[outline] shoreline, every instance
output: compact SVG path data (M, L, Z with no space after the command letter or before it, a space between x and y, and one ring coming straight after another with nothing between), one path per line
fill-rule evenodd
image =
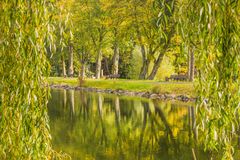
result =
M181 95L171 94L160 94L148 92L141 92L131 91L116 89L106 89L98 88L86 87L74 86L63 84L65 85L57 84L51 84L46 86L49 87L52 89L58 89L75 90L91 92L94 92L111 94L127 96L143 97L144 98L161 100L166 101L173 101L190 102L195 102L196 100L197 99L186 95L180 94Z

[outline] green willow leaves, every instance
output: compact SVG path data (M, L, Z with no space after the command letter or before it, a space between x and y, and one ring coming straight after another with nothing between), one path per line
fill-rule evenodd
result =
M45 54L46 51L45 46L51 43L52 28L51 27L51 14L49 14L49 10L53 5L47 0L32 1L20 0L15 1L9 0L2 0L0 4L0 57L1 61L0 65L1 95L0 118L0 159L53 159L64 158L60 155L52 150L51 141L51 137L49 131L47 109L46 107L48 100L49 93L47 89L42 86L45 82L43 76L47 76L49 72L49 66Z
M185 41L191 41L197 49L198 58L201 62L198 89L200 98L198 107L205 109L200 109L199 127L205 136L205 148L222 153L221 157L224 159L233 159L234 155L234 149L233 144L239 125L240 88L239 85L239 61L240 41L239 37L240 29L240 17L239 13L240 9L240 5L239 1L227 0L210 1L208 0L191 0L183 6L182 13L184 15L182 21L184 23L183 19L187 18L188 24L183 27L182 31L185 31L186 35L182 32L186 39ZM184 13L184 9L188 11ZM196 36L193 31L198 34Z

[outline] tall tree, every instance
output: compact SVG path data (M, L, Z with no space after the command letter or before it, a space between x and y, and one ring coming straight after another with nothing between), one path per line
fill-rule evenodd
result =
M110 5L109 4L108 11L110 16L109 23L109 29L111 33L112 36L111 41L113 50L112 63L112 74L117 74L119 73L119 69L120 49L124 42L123 42L129 32L129 30L128 30L130 26L129 19L127 11L127 3L129 3L125 0L121 1L116 0L113 0L109 1Z
M162 61L164 56L167 52L170 47L171 39L174 37L176 28L176 24L174 19L174 15L176 7L176 3L175 0L171 0L167 1L163 0L161 0L156 4L160 6L160 12L158 15L159 18L157 24L160 30L160 40L161 46L157 46L161 49L159 49L159 53L156 60L155 59L154 64L150 74L148 77L148 79L153 80L155 77Z
M72 15L71 11L74 0L71 0L67 2L62 0L61 0L56 3L56 9L54 17L55 25L54 23L55 28L55 32L56 54L54 54L50 60L53 59L53 61L60 61L61 63L60 67L62 71L61 75L65 77L66 77L68 73L69 76L73 76L74 69L73 64L73 46L72 42L73 38L72 29L73 28L72 23ZM66 64L66 60L68 60L68 67Z
M103 2L99 1L92 1L88 4L91 5L92 9L90 12L89 17L90 22L91 20L90 32L90 36L92 40L95 49L96 55L96 68L95 75L96 79L99 79L101 76L102 67L101 65L102 57L103 53L102 52L103 48L106 43L106 35L108 32L107 23L106 25L107 19L107 11L105 7L104 9L105 4Z
M132 11L131 12L133 25L135 29L136 41L140 48L142 56L142 66L141 71L139 75L139 79L154 79L164 56L170 46L171 39L174 35L175 27L173 20L174 1L156 1L148 0L146 1L131 1L131 6ZM152 69L149 67L152 62L154 64ZM150 71L150 74L147 73Z
M90 29L92 23L90 21L89 17L91 17L91 12L92 8L89 4L88 5L89 1L83 0L76 0L75 3L74 7L72 8L73 18L74 27L73 28L73 33L75 38L73 40L74 45L74 49L76 53L76 57L80 64L79 71L79 77L82 79L86 78L85 77L85 73L87 68L87 64L91 61L92 57L92 54L94 50L92 39L90 35L92 30L88 30Z

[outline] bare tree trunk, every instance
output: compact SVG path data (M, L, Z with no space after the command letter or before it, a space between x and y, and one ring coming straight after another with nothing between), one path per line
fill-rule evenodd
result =
M71 77L73 77L74 72L73 67L73 46L71 42L69 42L69 62L68 75Z
M62 54L62 73L63 77L66 77L67 76L66 72L66 68L64 56Z
M116 75L117 73L118 75L118 69L119 71L118 67L119 63L119 49L117 43L117 41L114 45L114 53L112 61L113 62L112 69L112 74Z
M188 80L193 81L194 79L194 69L195 63L194 65L195 61L194 63L195 60L194 55L194 50L192 47L190 50L190 79Z
M101 67L102 53L100 48L98 51L98 53L96 63L96 71L95 75L96 79L100 79L101 75Z
M153 80L155 77L159 68L164 56L165 52L161 53L160 53L158 57L158 58L154 64L153 68L148 78L149 80Z

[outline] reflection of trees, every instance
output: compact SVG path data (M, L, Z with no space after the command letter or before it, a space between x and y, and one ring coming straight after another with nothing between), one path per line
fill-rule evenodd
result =
M71 92L67 92L67 112L59 114L60 117L52 119L55 126L53 129L55 140L59 146L61 150L69 150L69 152L77 152L79 157L76 159L83 159L87 156L93 156L93 159L154 159L158 157L157 159L191 159L188 154L192 155L189 152L186 140L185 140L188 135L188 128L180 128L190 123L193 127L195 116L192 115L192 108L189 113L186 107L182 107L160 103L156 101L133 99L121 97L98 94L80 92L76 91L75 94L76 98L74 107L74 99ZM59 105L63 105L65 104L58 99L53 101ZM189 118L187 117L188 112L191 116L191 122L188 122ZM70 128L71 118L73 118L72 129ZM59 113L63 107L57 107ZM64 92L61 91L62 97L64 97ZM68 141L64 142L67 136ZM72 103L69 102L73 99Z
M107 140L106 131L103 118L104 118L103 115L103 102L104 100L102 95L100 94L98 94L98 111L100 119L102 131L101 142L101 144L105 143L106 146L107 144Z
M116 127L117 131L116 141L116 145L119 146L120 158L120 159L124 159L123 149L122 147L122 143L123 139L122 138L122 134L120 122L121 118L121 114L120 105L119 98L118 95L115 99L114 97L115 114Z
M188 109L188 118L189 134L189 144L191 144L195 142L197 142L198 138L198 134L196 126L196 119L195 115L196 117L195 108L193 106L189 106ZM193 159L196 159L195 149L193 147L192 149ZM192 132L193 134L193 139L192 136Z
M168 153L168 148L173 148L175 156L179 153L179 145L175 142L176 137L174 137L171 127L171 126L167 120L167 118L164 113L162 109L159 105L157 101L153 101L153 104L154 108L150 110L150 106L151 100L150 102L146 102L142 101L142 106L144 110L143 115L143 121L140 136L140 138L138 150L138 159L141 159L143 152L148 153L147 156L150 156L151 159L154 158L154 154L160 149L158 148L167 149L163 152ZM163 130L166 136L165 138L160 134ZM173 112L170 108L169 113ZM165 130L162 129L165 128Z
M188 142L184 139L187 138L188 134L187 130L184 132L178 129L176 133L176 125L181 124L183 120L188 120L187 115L187 108L179 108L177 105L177 110L172 108L172 106L168 109L167 105L159 105L160 103L156 101L153 101L154 110L150 107L152 102L141 102L144 109L143 121L140 136L139 146L138 153L138 159L142 159L140 158L146 156L151 159L154 159L154 155L159 152L160 154L164 153L165 156L170 157L177 159L183 159L180 157L191 157L191 148ZM191 111L191 124L194 135L197 135L196 130L196 126L194 109L192 106ZM172 113L175 117L174 119L177 121L169 121L169 116L170 118ZM185 155L180 151L185 147ZM192 139L191 137L188 137L189 140ZM164 133L165 137L161 134ZM182 112L183 109L186 111ZM177 126L180 127L181 125Z
M63 108L65 109L66 108L67 100L67 93L65 89L61 91L63 91L63 102L62 100L63 104Z
M170 147L169 144L165 143L165 145L168 147L165 147L167 153L167 149L169 148L173 148L174 150L174 154L177 155L179 150L179 146L176 143L175 138L174 136L171 128L169 122L168 122L166 117L163 111L162 110L161 105L160 107L158 103L156 102L158 101L153 101L154 105L155 112L155 116L159 116L160 119L160 121L159 122L158 119L154 117L154 121L156 125L160 128L161 128L161 124L160 122L161 120L162 124L163 124L165 129L166 129L164 133L165 133L166 137L165 140L170 140ZM157 141L159 141L158 139L160 138L157 138ZM170 139L168 138L169 136L170 138ZM161 144L160 141L159 144Z
M165 127L167 131L166 134L169 134L172 141L174 142L174 137L171 129L169 123L168 123L166 118L161 108L161 106L160 108L156 101L154 101L155 112L158 116L159 114L159 116ZM160 126L160 124L156 121L155 121L158 126Z
M88 120L89 116L89 107L90 109L89 105L92 106L93 99L82 91L80 91L79 99L81 102L79 105L80 109L79 107L80 114L79 118L81 118L81 116L84 120Z
M126 99L122 99L120 100L121 106L121 117L127 119L131 119L134 113L133 107L134 105L134 101L132 100Z
M145 131L147 123L147 116L149 108L149 103L145 102L142 102L142 105L144 109L143 118L143 122L141 131L139 144L138 155L138 159L141 159L142 155L141 157L142 152L142 148L144 136Z
M72 121L75 113L74 98L74 90L68 90L68 99L70 110L70 115Z
M194 139L197 140L198 138L198 134L196 126L196 118L195 107L191 106L191 114L192 126L191 124L194 135Z

